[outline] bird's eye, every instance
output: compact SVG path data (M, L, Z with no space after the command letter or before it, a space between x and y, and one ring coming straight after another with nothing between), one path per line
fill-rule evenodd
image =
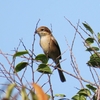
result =
M41 29L41 31L44 31L44 29Z

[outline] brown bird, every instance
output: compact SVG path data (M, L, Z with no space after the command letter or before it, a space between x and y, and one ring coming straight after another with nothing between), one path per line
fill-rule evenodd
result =
M52 34L49 28L45 27L46 26L42 26L38 28L35 32L36 34L37 32L40 37L40 45L42 48L47 57L50 58L56 63L57 67L61 68L59 61L61 58L61 54L59 46L56 40ZM60 75L60 80L63 82L67 81L66 80L62 71L58 69L59 77Z

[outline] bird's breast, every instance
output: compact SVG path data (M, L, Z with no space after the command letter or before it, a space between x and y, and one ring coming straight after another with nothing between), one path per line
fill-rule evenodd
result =
M42 48L45 53L49 52L50 48L50 37L48 36L43 36L42 38L41 36L40 43L40 44Z
M47 36L42 36L40 39L40 44L44 52L48 57L53 59L54 61L59 55L60 57L60 53L58 49L59 49L53 40L52 37L51 38L48 34Z

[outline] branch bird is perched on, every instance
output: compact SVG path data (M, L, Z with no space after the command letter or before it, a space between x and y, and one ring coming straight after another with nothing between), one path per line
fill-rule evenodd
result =
M36 34L37 32L40 37L40 45L42 48L47 57L50 58L56 63L57 67L61 68L59 61L61 58L61 54L59 46L56 40L53 36L51 32L47 27L43 26L39 27L35 32ZM66 80L62 71L58 69L59 75L62 82L65 82Z

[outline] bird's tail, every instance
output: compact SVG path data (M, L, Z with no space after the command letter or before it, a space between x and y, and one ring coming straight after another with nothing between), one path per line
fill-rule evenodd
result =
M61 81L64 82L66 81L65 77L62 71L58 69L59 76ZM54 63L58 64L57 65L57 67L61 69L61 67L59 63L59 61Z

